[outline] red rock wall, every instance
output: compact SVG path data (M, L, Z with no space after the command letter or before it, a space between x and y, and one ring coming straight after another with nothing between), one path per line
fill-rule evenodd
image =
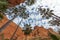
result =
M43 28L44 27L35 26L34 29L30 35L28 35L28 38L31 38L39 36L40 37L43 39L46 38L50 38L49 35L49 31L52 33L55 33L50 31L53 31L49 29L50 30ZM0 34L3 33L4 35L5 40L6 39L10 39L13 34L15 31L17 27L17 25L13 22L11 22ZM14 39L17 38L17 40L21 40L25 38L24 31L23 33L21 27L19 27L15 34L14 38L13 36ZM4 18L1 22L0 20L0 26L1 28L3 24L4 25L8 20L5 16ZM1 35L0 38L1 40Z
M1 21L0 19L0 29L7 21L8 23L8 20L5 15L4 17Z
M49 38L49 37L48 33L49 34L48 30L42 27L36 26L35 27L35 28L31 34L33 37L41 36L39 37L44 38Z
M4 39L10 39L13 34L15 31L17 27L17 25L13 22L12 22L8 25L7 26L1 33L0 31L0 40L1 38L1 34L4 34ZM19 27L17 31L16 32L14 37L17 38L15 37L20 37L20 39L23 39L24 37L24 33L23 33L21 28ZM3 24L4 25L8 20L5 16L3 20L2 21L1 23L0 21L0 26L1 28Z
M8 0L9 6L11 6L11 7L19 4L24 2L26 0Z

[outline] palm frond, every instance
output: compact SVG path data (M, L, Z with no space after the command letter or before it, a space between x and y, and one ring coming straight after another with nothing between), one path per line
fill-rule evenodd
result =
M52 14L53 10L48 9L50 8L44 9L46 8L41 8L39 9L41 16L42 14L42 18L50 19L48 18L52 17L53 13Z
M31 5L35 3L35 0L27 0L26 4L30 6Z

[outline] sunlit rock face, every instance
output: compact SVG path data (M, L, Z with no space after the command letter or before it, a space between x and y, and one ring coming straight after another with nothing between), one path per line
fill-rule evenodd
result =
M46 38L49 40L50 40L50 38L49 33L58 34L52 30L54 29L49 28L51 29L46 29L42 26L34 26L34 28L32 32L31 31L30 36L29 34L27 39L31 38L40 37L42 40ZM4 30L3 28L3 30L0 34L0 35L3 34L4 34L4 39L10 39L13 34L15 31L17 27L17 25L13 22L12 22L8 25L7 26ZM18 40L22 40L27 36L23 34L25 33L22 31L21 25L17 30L13 38L14 39ZM3 20L4 21L0 21L1 25L3 24L4 25L3 23L7 23L5 22L9 21L5 16ZM1 39L2 39L1 35L0 38ZM1 26L1 27L2 27L3 26Z
M4 25L10 20L6 19L8 18L4 16L4 20L3 18L0 22L0 29L2 26L5 27L6 28L1 31L3 32L0 32L0 40L2 40L2 35L1 37L2 33L4 35L4 39L10 39L14 33L18 25L16 24L12 21L6 26L8 27L6 27L2 25ZM13 38L16 39L16 38L19 39L17 38L22 39L25 37L23 31L22 33L22 29L23 28L19 27L16 32Z
M44 39L51 40L51 38L50 33L55 35L57 35L55 34L60 35L54 31L53 30L52 28L46 29L42 26L38 27L40 26L35 26L34 29L30 34L29 36L28 34L28 37L33 38L37 38L37 37L41 39L42 40L46 40Z
M4 29L0 35L3 34L4 34L4 39L10 39L14 33L16 29L17 25L12 22L6 27L8 28ZM20 37L20 39L23 39L24 37L24 33L23 33L21 28L19 27L16 32L13 38L14 39L16 39Z
M24 2L26 0L8 0L9 6L11 6L12 7Z
M33 37L38 37L38 36L42 38L42 39L46 38L49 39L49 34L48 30L42 27L36 26L35 25L34 29L31 34Z
M7 22L9 21L5 15L1 21L0 19L0 28Z

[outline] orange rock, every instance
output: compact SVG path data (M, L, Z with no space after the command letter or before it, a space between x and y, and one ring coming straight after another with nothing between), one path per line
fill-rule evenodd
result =
M24 2L26 0L8 0L9 6L13 7L14 6Z
M48 33L49 34L48 30L42 27L35 26L34 28L35 28L31 34L34 38L35 37L40 36L42 38L49 38L49 37Z
M0 29L7 21L8 23L8 20L5 15L4 17L1 21L0 19Z
M49 33L56 34L58 35L58 33L54 32L51 28L49 29L42 28L44 27L42 26L43 27L35 26L34 29L30 34L29 36L28 34L28 39L32 38L39 37L44 40L46 38L49 40L50 38ZM11 21L9 25L0 33L0 40L2 39L1 33L2 34L3 32L4 36L4 39L10 39L14 33L18 25ZM24 31L23 33L21 26L20 28L19 26L13 38L17 40L22 40L26 38L26 35L24 35ZM1 21L0 22L0 28L7 22L9 21L4 15L4 19Z
M10 39L18 26L18 25L11 21L9 25L6 25L8 26L4 29L2 30L4 31L0 32L0 35L3 34L4 34L4 39ZM23 38L24 37L24 33L23 33L21 28L19 27L16 32L14 36L15 38L18 37ZM2 27L8 20L5 16L4 19L3 18L2 23L0 23L1 24L0 27ZM1 40L1 36L0 37Z

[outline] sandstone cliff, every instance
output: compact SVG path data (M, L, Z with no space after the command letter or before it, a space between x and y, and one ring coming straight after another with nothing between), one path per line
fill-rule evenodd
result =
M36 26L35 26L31 33L30 32L30 36L29 34L27 39L30 39L38 37L42 39L40 40L46 40L44 39L50 40L50 36L49 33L51 33L55 35L59 35L59 34L55 32L50 28L51 29L46 29L42 27ZM4 31L0 32L0 40L2 39L2 35L1 37L2 33L4 35L4 39L10 39L15 31L18 25L11 21L9 25L6 25L8 26L4 29L2 30ZM14 36L13 39L19 40L23 40L26 36L25 34L24 36L24 33L21 28L22 27L19 27ZM4 15L4 20L3 18L0 22L0 28L6 23L9 21Z
M0 32L0 35L3 34L4 34L4 39L10 39L13 34L15 31L17 27L17 26L14 22L10 22L9 26L8 24L7 27L5 29L4 28L2 32ZM19 39L19 36L21 40L24 36L24 33L23 33L21 28L19 27L15 34L14 38L18 37ZM6 23L7 23L8 20L5 16L4 19L0 21L0 27L1 27ZM1 37L2 36L0 36L0 37Z
M35 25L34 29L30 35L32 36L30 37L41 37L39 38L44 39L47 38L45 39L50 39L48 30L42 27L36 26Z
M11 6L12 7L24 2L26 0L8 0L9 6Z

